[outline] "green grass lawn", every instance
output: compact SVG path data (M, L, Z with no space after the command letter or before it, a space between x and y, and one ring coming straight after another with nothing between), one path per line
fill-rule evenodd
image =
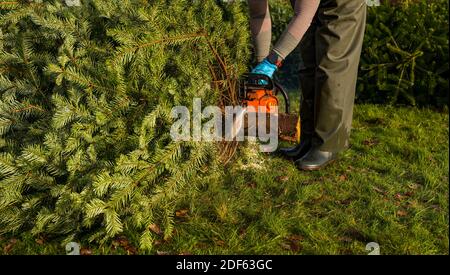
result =
M274 155L263 155L251 146L240 149L239 156L220 177L199 179L202 184L198 191L187 194L177 213L174 237L168 240L158 239L151 254L364 254L368 253L365 249L367 242L378 242L382 254L448 254L449 245L448 234L449 219L448 212L448 175L449 171L448 114L435 112L427 109L388 107L368 105L356 105L350 150L341 155L340 160L322 171L312 172L301 172L290 162ZM40 239L27 234L19 236L5 236L0 239L3 254L65 254L64 247L56 240ZM129 232L126 237L100 248L84 243L85 253L102 254L141 253L135 250L137 237Z

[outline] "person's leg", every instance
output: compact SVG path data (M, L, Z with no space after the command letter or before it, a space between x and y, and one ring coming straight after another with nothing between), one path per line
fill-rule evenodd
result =
M316 46L315 35L317 28L317 13L311 25L300 43L299 48L302 61L299 65L299 76L300 92L299 90L300 104L301 130L300 142L297 146L290 148L283 148L279 150L283 155L289 158L298 159L304 156L305 153L310 149L312 136L313 136L315 131L314 126L314 112L315 90L315 78L317 65L316 58ZM294 5L295 0L291 0L291 4Z
M316 88L315 89L316 83L315 84L317 66L315 33L316 33L318 26L315 19L300 45L300 52L302 61L300 64L299 73L299 77L301 92L300 108L301 126L301 130L302 138L312 138L315 133L314 123Z
M358 70L365 28L366 12L365 0L323 0L317 16L319 23L315 36L317 68L315 78L314 125L315 140L313 149L298 163L301 169L309 170L318 169L336 157L336 154L348 148L352 120Z

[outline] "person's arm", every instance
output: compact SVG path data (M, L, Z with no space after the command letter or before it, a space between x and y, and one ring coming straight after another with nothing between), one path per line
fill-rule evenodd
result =
M296 0L294 7L295 14L288 26L279 39L273 49L273 53L274 52L283 60L295 49L302 39L304 35L310 26L320 4L320 0Z
M258 63L263 61L269 54L271 42L272 34L272 28L270 15L269 10L268 0L248 0L249 9L250 15L250 26L252 37L253 42L255 49L256 58Z
M316 13L320 3L320 0L295 0L294 8L295 14L288 26L276 44L271 54L272 58L275 54L283 60L294 50L301 40L308 29ZM262 61L269 56L272 34L271 30L272 26L269 9L268 0L248 0L250 15L250 25L252 38L255 48L256 56L258 63Z

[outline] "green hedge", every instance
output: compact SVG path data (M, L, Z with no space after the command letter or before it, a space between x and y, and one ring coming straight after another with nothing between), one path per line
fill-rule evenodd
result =
M398 104L404 105L444 107L448 105L449 85L447 76L449 71L448 44L448 17L449 3L445 0L437 0L431 1L419 0L414 3L407 1L397 4L383 3L380 7L368 7L367 28L361 62L357 92L357 101L361 103ZM289 5L289 1L273 1L271 9L275 34L274 41L281 33L292 15L292 11ZM300 61L300 56L297 49L286 61L283 70L278 74L278 78L289 88L298 88L298 65Z

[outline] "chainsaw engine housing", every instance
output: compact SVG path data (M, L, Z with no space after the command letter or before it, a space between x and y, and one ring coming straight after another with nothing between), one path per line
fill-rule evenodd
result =
M273 81L270 77L264 75L258 74L247 74L240 80L239 91L239 99L242 106L247 107L251 106L255 108L255 111L260 112L269 113L274 112L279 105L279 101L276 95L281 92L285 100L286 113L289 113L289 99L287 94L281 86Z

